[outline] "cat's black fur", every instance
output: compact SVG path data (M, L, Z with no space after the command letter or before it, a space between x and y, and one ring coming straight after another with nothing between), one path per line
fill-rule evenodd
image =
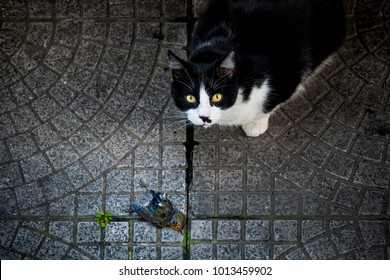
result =
M266 113L270 112L279 104L285 101L294 93L304 77L318 66L339 47L343 40L345 31L345 22L342 0L210 0L207 7L197 23L193 38L188 50L188 57L187 62L180 59L170 52L169 57L173 74L172 95L176 105L183 110L197 104L187 104L183 98L184 93L191 88L196 97L201 83L211 88L210 82L228 73L229 78L224 83L223 87L225 99L223 104L218 105L223 109L228 108L236 101L238 88L243 89L244 101L248 99L253 87L260 86L267 78L271 90L262 109ZM232 51L234 67L230 69L225 69L220 65L224 59ZM177 67L180 63L183 67ZM214 89L209 88L210 93Z

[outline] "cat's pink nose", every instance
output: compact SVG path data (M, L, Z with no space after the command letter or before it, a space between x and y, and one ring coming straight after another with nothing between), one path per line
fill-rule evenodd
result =
M199 116L200 119L205 123L211 123L211 121L209 117L203 116Z

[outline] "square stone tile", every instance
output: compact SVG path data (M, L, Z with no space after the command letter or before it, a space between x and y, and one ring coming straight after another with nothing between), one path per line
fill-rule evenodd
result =
M58 260L62 258L65 254L68 247L69 246L65 244L56 240L54 240L50 238L46 238L44 242L37 255L38 258L46 260Z
M269 222L264 220L247 220L245 223L245 240L248 241L265 241L269 240Z
M213 245L209 244L191 244L190 247L191 260L210 260L214 259L213 256Z
M128 215L130 211L131 208L130 203L130 195L113 195L110 194L106 195L106 211L108 212L112 212L113 215Z
M89 155L84 158L83 162L88 169L92 174L94 176L96 176L100 174L114 164L114 160L105 150L101 148L99 148L99 149L89 154Z
M107 173L106 178L106 189L107 193L116 192L128 192L130 191L131 183L131 179L132 181L130 170L119 170L117 169Z
M215 200L214 195L199 195L195 194L191 196L191 200L190 205L191 216L205 215L210 216L214 215L215 212L214 207L214 202Z
M182 260L183 258L183 251L181 247L173 246L161 246L161 259L164 260Z
M4 221L0 221L0 242L1 246L8 247L11 243L11 241L14 235L17 224L17 222L13 221L6 221L2 220Z
M50 160L56 170L61 169L69 165L79 159L79 157L71 145L67 142L63 142L51 149L46 152L46 153Z
M274 237L275 241L297 241L297 221L291 220L275 220L274 223L273 227L274 231Z
M75 197L74 195L70 195L58 200L57 200L49 204L49 214L52 216L70 216L74 215L75 211Z
M33 255L37 248L43 237L41 234L27 229L21 228L20 228L13 243L13 248L17 250L28 254Z
M133 242L138 243L144 243L156 242L157 240L157 230L154 226L147 222L134 222L133 229Z
M366 191L362 203L360 207L359 214L362 215L379 215L382 211L382 209L384 201L384 194L383 192L375 191Z
M112 242L128 242L129 240L129 223L127 222L111 222L106 226L105 231L105 241Z
M337 181L328 177L318 173L319 174L316 174L309 186L307 190L311 193L315 194L322 198L326 199L330 197L334 190Z
M28 133L24 133L8 140L7 141L8 147L14 160L18 160L32 156L36 151L37 153L37 148L30 134Z
M246 201L247 199L247 215L266 215L270 214L270 210L271 204L270 195L264 194L260 194L258 195L254 194L252 195L248 195Z
M239 244L217 244L216 249L216 258L219 260L237 260L241 259L241 252Z
M278 215L297 215L299 206L298 207L299 200L299 196L296 194L275 194L275 214Z
M29 208L40 204L44 203L45 200L43 195L41 186L40 185L36 183L32 183L15 189L16 196L18 203L19 207L23 209Z
M219 195L219 201L218 210L220 215L233 216L241 215L243 212L243 200L242 195L236 194L227 194L225 195Z
M157 248L154 246L133 246L132 259L135 260L153 260L157 259Z
M78 199L77 212L79 216L90 215L94 215L101 212L103 208L102 207L102 195L100 194L79 194Z
M241 226L240 221L234 220L218 220L217 223L217 240L240 240L240 238Z
M362 248L363 244L362 239L361 241L359 237L356 230L353 228L347 228L340 230L332 234L332 239L333 239L339 253L342 254Z
M43 155L38 154L30 158L21 161L21 165L24 173L24 176L27 182L40 178L41 178L51 173L51 168L47 161Z
M191 223L191 238L192 240L196 239L205 240L212 240L213 236L213 228L212 221L210 220L192 220Z
M49 233L54 235L68 242L72 242L73 240L73 222L63 221L55 221L49 223Z
M245 247L245 259L248 260L267 260L269 259L269 255L270 247L268 244L262 243L260 244L246 244Z
M105 257L104 259L107 260L127 260L129 256L128 247L126 246L106 246L105 249L104 253Z
M98 223L94 222L78 222L77 225L77 242L83 243L84 242L94 242L99 241L101 240L100 231L100 226Z
M332 258L336 256L329 238L325 237L321 237L321 238L315 240L305 245L305 248L310 255L312 259L321 260Z

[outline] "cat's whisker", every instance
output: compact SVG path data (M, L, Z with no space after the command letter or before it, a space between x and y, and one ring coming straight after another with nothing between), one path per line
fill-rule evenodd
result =
M186 120L187 121L183 124L175 128L172 132L173 133L175 133L180 130L184 128L186 128L190 126L192 124Z
M218 78L212 86L214 88L218 88L221 83L229 76L228 72L226 75L225 73L222 77Z
M194 90L194 86L192 82L192 85L189 85L184 82L177 80L173 81L181 84L185 86L188 90L193 91Z
M175 126L179 126L180 127L187 124L187 119L182 119L184 120L179 120L171 123L166 126L165 129L169 130L170 129Z

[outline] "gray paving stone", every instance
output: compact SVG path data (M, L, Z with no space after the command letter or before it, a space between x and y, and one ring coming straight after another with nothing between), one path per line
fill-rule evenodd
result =
M111 242L128 242L129 240L129 230L128 223L126 222L110 222L105 229L105 240Z
M125 191L129 191L130 187L131 179L131 174L129 170L113 170L106 175L106 192L108 193Z
M13 138L10 138L7 142L9 150L11 153L12 157L14 160L18 160L26 158L33 155L36 151L37 153L37 148L32 138L29 133L25 133L17 136Z
M105 254L105 259L110 260L127 260L128 258L128 248L124 246L107 246L106 248L105 246L105 251L104 256Z
M157 251L156 247L152 246L133 246L132 259L137 260L153 260L157 259Z
M73 224L72 222L62 221L55 221L49 223L49 233L54 235L68 242L72 242L73 240Z
M336 247L340 254L348 253L349 252L362 248L363 244L358 235L356 230L353 228L347 228L338 231L332 234L332 237L335 243Z
M182 249L181 247L163 246L161 248L161 259L164 260L182 260L183 258L183 254Z
M239 194L226 194L222 195L219 195L218 199L219 201L218 213L223 216L234 216L241 215L243 212L243 199L241 195Z
M276 241L297 241L297 221L289 220L276 220L273 225L275 242Z
M240 238L240 232L241 228L240 221L232 220L219 220L217 223L217 240L239 240Z
M60 200L55 201L49 204L49 214L52 216L70 216L74 215L75 211L75 197L74 195L70 195L65 197Z
M76 161L79 157L70 144L66 142L63 142L51 149L46 152L47 156L48 156L50 161L56 170L61 169L67 166Z
M346 1L348 35L342 47L323 68L305 84L305 91L281 106L271 117L268 131L257 138L246 137L241 128L213 126L207 129L190 127L174 105L170 96L171 72L168 66L167 51L172 50L181 57L186 57L187 41L191 36L192 24L207 2L203 0L182 1L62 0L40 1L6 1L1 8L0 53L0 225L0 259L322 259L388 259L390 254L388 239L389 228L390 138L390 77L388 73L388 4L370 0ZM170 229L157 229L129 213L133 203L145 203L151 198L141 183L141 178L151 188L167 193L175 206L188 215L188 226L182 234ZM102 210L113 213L114 219L103 231L92 216Z
M25 177L28 182L36 179L41 178L51 173L51 169L47 161L43 155L38 154L30 158L21 161L21 164L24 174Z
M89 151L96 147L99 143L98 139L85 127L82 127L71 137L69 139L77 151L83 155L87 154Z
M100 226L95 222L78 222L77 225L77 242L91 242L100 241Z
M296 194L275 194L274 198L275 200L275 214L278 215L297 215L299 206L298 204L299 196Z
M25 132L31 128L37 127L40 123L36 116L30 107L25 106L11 113L12 119L14 120L16 129L21 132Z
M376 191L366 191L359 211L359 214L364 215L379 215L382 211L383 204L384 200L384 193Z
M89 257L85 255L80 252L73 249L71 249L65 258L67 260L88 260L89 258Z
M13 243L13 248L20 252L23 252L32 255L34 254L37 248L42 240L43 236L39 233L27 229L21 228L20 228Z
M89 181L91 178L89 174L85 168L80 163L76 163L65 169L66 174L67 174L69 179L71 182L75 187L79 187Z
M0 230L1 234L0 235L0 242L1 246L6 247L7 247L11 244L12 238L14 235L16 228L17 222L13 221L1 221L0 224L1 225Z
M156 116L152 113L138 107L131 113L131 114L127 119L127 120L124 125L127 128L140 137L144 136L144 135L149 129L156 119Z
M310 192L319 196L326 199L330 197L334 190L337 182L336 180L332 179L321 174L316 174L309 186L307 190Z
M88 215L94 215L101 212L102 210L102 195L100 194L81 194L78 196L77 213L79 216Z
M33 207L37 205L41 204L45 201L41 186L40 185L36 183L31 183L33 184L25 185L23 186L15 189L16 198L18 202L19 207L23 209Z
M269 240L269 222L265 220L247 220L245 223L245 240L248 241L265 241Z
M49 201L68 193L72 191L73 187L71 183L63 172L60 172L43 180L42 184L45 191L46 196Z
M326 171L330 172L333 175L338 176L345 179L348 179L352 172L352 171L354 164L354 160L350 158L337 153L333 155L333 156L329 162L328 166L326 167Z
M208 220L192 220L191 223L191 238L192 240L196 239L205 240L212 240L213 236L213 232L212 221Z
M329 238L325 237L319 237L321 238L315 240L311 242L304 246L310 255L312 259L317 259L321 260L333 258L336 256Z
M214 207L215 199L213 195L201 195L193 194L191 197L191 202L190 207L192 216L202 215L213 216L215 212Z
M169 228L165 228L161 229L161 242L164 243L179 243L183 245L182 243L183 241L183 236L181 232L172 230Z
M83 161L85 165L92 174L94 176L96 176L100 174L104 171L114 163L114 161L110 155L104 150L100 147L99 149L89 154Z
M129 214L130 208L130 199L128 195L107 195L106 198L106 211L112 212L113 215L125 215Z
M354 209L358 203L361 190L359 187L352 186L342 183L338 189L333 199L333 201L341 205L353 208Z
M46 259L55 260L61 259L64 256L66 251L68 247L69 246L58 241L54 240L50 238L46 238L44 242L37 255L37 257L43 259L48 260Z
M271 208L270 210L271 204L271 202L270 195L266 194L261 194L259 195L248 195L246 200L247 202L247 215L266 215L270 214Z
M216 252L216 256L218 260L233 260L238 259L241 253L240 247L238 244L234 244L230 243L232 244L217 244Z
M87 94L93 97L102 102L106 101L109 96L111 93L117 81L114 77L102 73L98 73L91 81L87 88L85 90Z
M269 245L264 243L259 243L261 244L249 244L245 245L245 259L248 260L268 260L269 258L269 249L270 251Z
M212 260L213 258L213 246L210 244L191 244L190 249L191 255L191 259L194 260Z

